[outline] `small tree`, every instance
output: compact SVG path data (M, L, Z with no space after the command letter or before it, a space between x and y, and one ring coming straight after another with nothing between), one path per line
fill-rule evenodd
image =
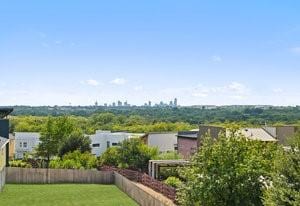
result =
M119 148L117 147L110 147L100 156L99 161L99 165L102 166L118 166L119 164L120 159L119 156Z
M257 141L251 141L239 134L232 132L231 136L227 137L223 133L216 141L209 137L205 138L202 146L198 153L193 157L191 166L183 169L181 176L186 180L186 184L180 189L178 200L182 205L194 206L197 205L205 206L218 205L230 205L257 206L262 205L262 191L264 184L264 179L268 177L268 173L271 169L273 160L277 146L272 143L265 143Z
M101 156L99 162L101 167L102 166L107 165L112 166L116 166L120 167L133 169L135 170L146 171L148 167L148 162L150 159L154 159L158 154L158 152L157 148L148 147L148 146L143 143L140 139L136 138L130 138L132 139L124 140L118 147L114 147L110 148L104 152Z
M82 132L78 130L74 131L70 134L70 135L63 143L59 149L59 156L61 157L70 152L76 151L77 150L81 152L82 153L91 151L91 146L90 148L91 141L89 137L88 136L84 136Z
M74 125L73 124L68 117L61 117L57 118L49 117L43 130L41 134L40 141L40 143L37 148L37 155L45 159L47 164L46 165L48 168L50 160L52 157L57 155L59 150L60 146L65 139L71 134L74 129Z
M272 181L270 186L265 192L264 201L265 205L270 206L278 206L276 205L285 206L300 206L300 133L293 138L291 140L290 147L287 148L286 151L282 151L279 154L275 164L276 168L275 172L272 175Z
M144 144L140 139L136 138L131 138L133 139L124 140L121 144L119 148L119 162L121 167L124 167L138 170L143 171L147 171L149 159L150 160L154 158L158 155L158 149L156 148L150 147Z

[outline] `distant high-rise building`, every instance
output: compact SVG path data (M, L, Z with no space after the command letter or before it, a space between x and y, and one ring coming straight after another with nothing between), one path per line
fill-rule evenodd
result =
M173 106L173 101L170 101L169 104L169 106Z
M104 107L107 107L109 105L106 103L105 102Z
M117 104L119 108L120 107L122 106L122 102L120 101L119 100Z
M150 100L148 103L149 108L150 107L152 106L152 102Z
M177 107L178 106L178 102L176 97L174 100L174 106Z
M95 104L95 107L98 107L98 102L96 100Z
M112 106L115 107L116 105L115 101L114 103L113 101Z

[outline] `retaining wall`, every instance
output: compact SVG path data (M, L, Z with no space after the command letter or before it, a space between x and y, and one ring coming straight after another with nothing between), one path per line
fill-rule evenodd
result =
M169 199L151 189L144 186L138 183L131 181L125 177L116 172L114 173L115 177L115 185L121 190L133 199L139 204L143 206L175 206L175 204Z

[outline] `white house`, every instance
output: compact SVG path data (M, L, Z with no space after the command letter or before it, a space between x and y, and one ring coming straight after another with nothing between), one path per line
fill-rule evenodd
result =
M142 135L142 139L146 145L153 147L157 147L158 148L160 152L168 152L177 150L177 133L172 133L172 132L170 133L150 133L143 136Z
M29 152L33 152L33 150L37 147L39 143L40 133L22 132L16 132L15 135L15 158L17 159L21 159L23 158L25 153Z
M118 146L123 140L131 138L136 136L138 137L142 135L140 134L136 134L124 132L118 132L104 131L98 130L97 129L96 134L90 136L91 142L92 154L99 156L109 148L109 147Z

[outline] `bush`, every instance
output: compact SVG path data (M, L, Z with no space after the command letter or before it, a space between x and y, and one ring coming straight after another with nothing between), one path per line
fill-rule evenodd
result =
M80 153L80 151L74 151L74 152L64 155L62 159L61 158L55 159L50 161L50 168L61 169L91 169L96 168L97 162L97 160L95 156L87 152L85 153Z
M116 147L111 147L109 148L100 156L98 164L100 165L98 166L118 166L119 164L119 154L118 150L120 150Z
M31 168L32 167L31 164L28 163L21 160L14 160L9 162L10 167L16 167L27 168Z
M146 145L139 139L137 138L133 138L125 140L118 147L114 147L114 149L109 149L101 155L99 163L100 165L98 166L103 166L107 164L110 166L114 166L122 168L128 168L145 172L148 168L148 164L149 160L154 158L158 155L158 151L157 148L153 148Z
M166 184L170 186L175 188L179 188L182 184L182 182L179 178L171 176L167 178L164 182Z

